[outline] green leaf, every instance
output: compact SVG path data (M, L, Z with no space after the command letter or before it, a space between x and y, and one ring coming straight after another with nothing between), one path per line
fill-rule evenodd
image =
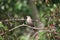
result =
M45 37L45 32L39 32L39 34L40 40L47 40Z
M21 38L21 40L25 40L25 36L21 36L20 40Z
M0 35L0 40L4 40L5 39L1 36Z
M17 2L15 6L16 9L21 10L22 4L23 3Z
M0 23L0 27L4 27L1 21Z

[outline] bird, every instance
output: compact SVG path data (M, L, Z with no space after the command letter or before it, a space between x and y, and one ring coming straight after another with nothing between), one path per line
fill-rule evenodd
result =
M27 16L26 23L28 25L34 27L34 24L32 18L29 16Z
M35 27L34 23L31 17L29 16L28 15L26 21L27 25L28 25L32 27ZM31 29L31 37L35 36L34 37L38 34L34 34L38 31L35 29Z

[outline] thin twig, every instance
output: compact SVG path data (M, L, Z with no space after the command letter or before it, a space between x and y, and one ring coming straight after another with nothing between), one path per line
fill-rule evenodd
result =
M33 29L40 30L45 30L47 29L43 29L34 27L31 27L31 26L24 24L17 26L9 30L10 31L11 31L20 27L25 26Z
M12 18L13 19L9 19L1 20L1 22L3 22L8 21L6 22L11 21L21 21L22 20L22 21L26 19L16 19Z
M24 24L17 26L9 30L8 32L12 31L18 28L23 26L34 29L39 30L44 30L49 31L47 29L43 29L34 27L31 27L31 26ZM8 33L6 32L2 34L1 35Z

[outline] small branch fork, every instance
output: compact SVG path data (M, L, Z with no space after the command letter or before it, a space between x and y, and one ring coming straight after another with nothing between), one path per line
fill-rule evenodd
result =
M44 30L50 32L52 32L48 29L44 28L43 29L35 27L32 27L28 25L25 24L19 25L7 31L10 32L20 27L24 27L23 26L33 29L40 30ZM22 21L20 20L24 21L26 19L7 19L5 20L1 20L0 22L4 22L15 21ZM3 35L7 33L7 32L0 34L1 35Z
M25 24L21 24L23 25L19 25L7 31L10 32L20 27L24 27L23 26L34 29L39 30L46 30L48 29L44 29L33 27L30 26ZM5 33L1 34L0 35L3 35L7 33L6 31Z

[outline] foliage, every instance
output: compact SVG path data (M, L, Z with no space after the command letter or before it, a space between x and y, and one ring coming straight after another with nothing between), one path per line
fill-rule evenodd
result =
M2 28L3 30L2 31L4 31L9 32L3 36L0 36L0 40L27 40L25 39L29 37L26 37L29 32L27 32L27 27L24 27L18 28L10 32L7 31L15 27L15 26L22 25L20 24L25 23L25 20L24 22L20 21L11 21L5 22L2 20L9 19L13 19L11 18L15 19L19 19L17 18L21 19L21 17L25 17L25 19L27 15L30 15L30 17L31 15L33 19L34 14L33 16L32 16L32 14L31 8L29 7L28 2L27 0L0 0L0 21L3 21L1 22L0 23L0 29L1 27L0 32ZM56 36L59 35L60 35L60 0L37 0L35 1L34 1L37 8L38 9L41 22L43 22L45 26L45 28L46 28L50 29L51 27L51 30L49 31L51 31L53 27L51 26L55 26L56 27L55 31L56 30L58 34ZM47 33L49 35L50 33L44 32L40 32L39 35L39 40L43 40L49 40L50 37L50 39L51 40L55 39L55 36L54 38L55 35L52 33L51 34L51 36L49 36L48 35L48 39L45 37L47 37ZM28 30L30 30L29 27ZM52 34L53 34L53 37L52 35ZM2 32L2 33L3 33L4 32ZM7 38L4 38L5 37Z

